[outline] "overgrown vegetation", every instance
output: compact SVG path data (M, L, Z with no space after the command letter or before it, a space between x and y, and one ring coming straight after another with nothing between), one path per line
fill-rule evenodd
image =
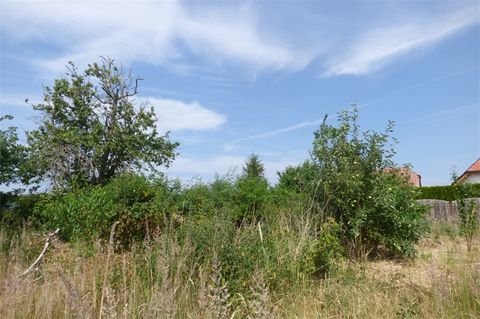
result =
M52 186L49 192L34 195L2 194L0 240L2 257L0 267L1 294L16 296L16 291L23 291L15 302L28 310L15 317L139 317L186 318L191 316L206 318L240 318L313 317L297 298L305 298L318 313L350 318L355 302L345 297L341 289L350 289L367 298L379 296L361 285L372 285L396 299L392 313L405 317L433 309L433 299L427 302L426 310L417 307L423 302L408 297L413 291L408 289L400 295L391 292L395 287L368 276L363 269L360 276L353 264L394 258L411 261L426 228L425 208L416 203L418 192L395 167L393 145L393 123L389 123L384 132L360 131L357 109L339 113L337 125L329 124L327 117L314 135L311 157L301 164L278 173L279 183L271 186L265 175L265 168L259 156L252 153L239 175L219 176L209 183L199 181L189 184L169 179L156 170L156 165L168 165L174 158L177 144L155 132L155 116L151 110L135 107L129 98L137 93L138 81L111 60L103 59L101 64L92 64L82 74L71 64L66 78L57 80L53 89L46 89L46 103L34 106L46 116L39 128L29 134L29 146L17 146L21 153L21 161L11 161L8 180L36 181L47 176ZM59 240L45 256L40 272L33 272L25 278L17 278L19 271L35 259L41 245L41 238L34 235L59 228ZM15 130L4 132L8 153L15 153L17 142ZM10 310L0 297L0 316L12 317ZM323 305L313 294L338 303L335 307ZM468 286L466 295L474 301L479 292ZM469 299L466 313L477 308L476 304ZM33 285L36 296L22 289L29 284ZM147 177L140 168L154 168ZM464 281L451 282L454 289ZM52 291L50 303L43 299ZM476 273L468 278L478 280Z
M465 238L468 251L471 251L473 239L477 232L478 232L480 220L480 208L475 198L475 188L474 184L466 183L456 183L452 186L454 187L455 195L459 217L460 234ZM455 182L457 179L456 174L452 173L452 178Z
M256 256L248 256L252 251L246 245L251 240L261 243L258 225L247 226L246 233L233 231L227 241L234 245L230 250L236 258L229 263L225 256L213 253L222 246L208 245L212 252L204 254L201 260L195 250L194 239L180 240L174 235L178 230L172 226L165 227L162 232L154 232L149 239L137 243L128 251L109 253L108 246L98 245L87 253L81 245L57 241L47 253L39 270L24 277L17 276L32 263L43 246L44 240L28 231L20 231L11 236L3 229L0 234L0 318L236 318L476 318L480 313L480 278L478 240L476 236L477 249L467 252L462 241L438 227L435 238L425 238L419 245L419 258L407 263L381 260L352 263L338 261L329 276L319 280L301 276L302 272L294 268L288 271L291 277L287 280L284 272L290 267L309 260L308 254L302 259L292 259L298 254L297 247L308 247L300 233L308 234L311 217L285 213L277 221L276 232L268 232L262 227L263 242L277 242L281 230L283 250L278 252L281 264L270 262L271 268L262 268L268 259L259 257L264 251L255 252ZM250 259L257 265L247 269L242 281L231 282L231 274L240 272ZM267 250L267 258L273 255ZM244 263L233 268L239 261ZM214 236L211 230L207 235Z

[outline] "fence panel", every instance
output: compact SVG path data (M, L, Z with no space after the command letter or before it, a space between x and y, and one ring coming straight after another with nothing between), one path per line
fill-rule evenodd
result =
M432 199L425 199L416 201L429 207L429 213L427 214L431 219L436 220L453 221L458 219L458 215L457 202L455 201L450 202L448 201ZM474 198L470 200L476 201L478 207L480 207L480 198ZM480 214L479 217L480 220Z

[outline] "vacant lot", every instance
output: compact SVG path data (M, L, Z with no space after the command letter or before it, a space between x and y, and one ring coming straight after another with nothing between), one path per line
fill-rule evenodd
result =
M369 261L353 263L345 260L339 262L328 278L306 279L287 286L268 287L263 280L263 272L252 274L252 280L246 284L251 293L230 295L223 279L221 265L213 261L209 266L188 264L186 258L189 249L188 245L166 245L165 237L154 238L151 243L125 253L114 253L107 246L87 247L56 242L47 253L42 264L37 270L23 277L19 277L43 248L45 238L26 232L12 238L4 232L0 240L3 248L0 260L0 318L224 318L469 318L479 318L480 311L480 238L476 238L471 252L467 252L464 242L452 225L440 224L433 226L430 234L420 242L418 258L408 261Z

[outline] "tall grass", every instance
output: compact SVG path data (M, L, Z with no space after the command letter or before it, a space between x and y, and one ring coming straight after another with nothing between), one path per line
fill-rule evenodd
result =
M46 255L39 269L25 277L18 277L31 263L43 246L43 237L25 230L14 234L0 229L0 318L425 318L475 318L480 316L480 252L477 238L472 251L468 253L461 239L438 232L434 241L427 237L419 247L420 257L409 262L383 261L369 261L354 263L344 260L339 261L329 276L318 278L305 275L294 266L300 258L304 247L315 235L315 219L308 214L298 215L284 213L270 223L268 229L260 223L247 225L231 231L228 250L239 256L225 256L220 235L205 239L200 231L185 224L185 236L176 236L177 229L172 226L152 232L145 241L133 244L130 250L116 251L113 243L98 242L92 246L56 242ZM242 254L253 253L256 259L251 272L245 274L231 263L238 263L244 267L250 267L251 258ZM199 251L200 239L211 240L210 250ZM259 251L243 250L248 241L254 241ZM220 218L213 224L223 236L225 231Z

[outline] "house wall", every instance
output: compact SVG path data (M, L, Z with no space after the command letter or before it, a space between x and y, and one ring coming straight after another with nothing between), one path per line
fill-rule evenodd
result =
M411 172L409 178L410 183L414 186L420 187L421 185L421 176L413 172Z
M472 183L480 183L480 172L471 172L473 173L469 173L467 177L465 178L465 182Z

